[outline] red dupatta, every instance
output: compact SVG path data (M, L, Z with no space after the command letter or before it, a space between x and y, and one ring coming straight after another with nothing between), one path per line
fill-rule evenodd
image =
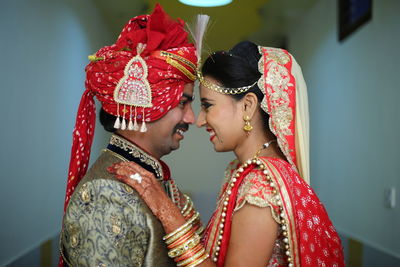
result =
M294 168L284 160L269 158L261 158L253 161L249 164L236 168L229 173L229 178L224 186L220 196L220 203L208 225L204 237L204 242L211 257L216 263L218 267L224 266L226 254L228 249L230 238L232 217L237 203L238 193L243 180L252 172L263 172L275 199L279 199L279 204L273 212L278 211L279 223L284 233L282 242L287 246L285 260L287 264L282 266L334 266L339 267L344 266L343 254L340 240L330 220L324 207L310 186L302 179ZM223 201L229 201L227 206L222 205ZM233 182L235 186L229 186Z

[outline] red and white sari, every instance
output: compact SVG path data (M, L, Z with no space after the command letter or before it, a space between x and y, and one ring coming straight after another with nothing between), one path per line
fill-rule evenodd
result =
M219 267L224 265L225 259L229 245L231 224L234 213L246 204L254 205L258 207L268 207L275 221L280 225L278 239L277 237L271 258L267 266L308 266L312 267L319 266L333 266L338 267L345 266L341 243L336 231L331 222L324 207L312 189L299 175L295 168L284 160L273 158L258 158L269 174L268 178L256 164L249 164L237 177L238 161L233 161L227 168L225 180L220 193L216 209L206 229L203 241L211 257ZM235 177L235 186L229 187ZM230 203L224 206L225 201ZM223 234L220 233L223 228ZM231 191L229 195L227 191Z

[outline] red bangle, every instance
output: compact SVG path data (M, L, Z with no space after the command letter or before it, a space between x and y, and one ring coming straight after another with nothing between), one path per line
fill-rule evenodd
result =
M174 261L177 262L185 260L193 256L203 248L203 247L201 243L200 242L197 246L187 252L183 254L178 258L175 258Z
M190 229L192 230L188 230L190 231L184 234L184 235L180 237L175 241L167 246L168 249L171 249L180 245L185 242L188 238L188 237L192 236L195 232L195 230L194 229Z
M186 221L187 220L189 219L195 214L195 210L193 208L188 215L184 217Z

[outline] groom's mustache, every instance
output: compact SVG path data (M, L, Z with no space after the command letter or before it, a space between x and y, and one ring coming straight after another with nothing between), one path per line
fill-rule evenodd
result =
M177 124L174 128L174 132L176 132L176 130L180 129L184 131L187 131L189 128L189 124L185 123L181 123Z

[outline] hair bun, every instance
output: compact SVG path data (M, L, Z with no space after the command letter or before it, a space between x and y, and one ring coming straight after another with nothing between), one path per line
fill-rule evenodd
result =
M251 67L258 70L258 62L261 56L258 50L258 46L254 43L249 41L242 41L233 47L229 52L230 53L241 58L246 61Z

